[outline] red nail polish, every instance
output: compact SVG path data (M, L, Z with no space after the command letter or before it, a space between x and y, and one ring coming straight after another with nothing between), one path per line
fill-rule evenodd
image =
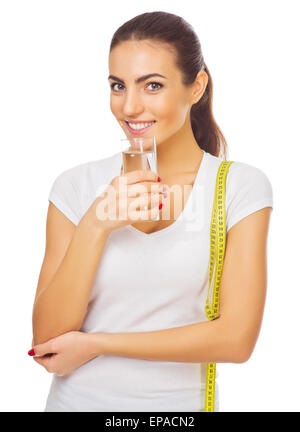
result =
M162 202L160 205L159 203L159 211L163 206Z
M160 182L161 182L161 179L159 175L157 181Z
M34 356L35 354L35 353L34 349L32 349L28 351L28 355L30 356Z

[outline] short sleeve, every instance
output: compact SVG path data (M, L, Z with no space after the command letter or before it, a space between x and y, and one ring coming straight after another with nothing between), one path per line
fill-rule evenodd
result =
M55 180L52 186L48 197L48 201L52 202L68 219L77 226L81 218L80 203L80 197L78 181L78 177L74 171L74 169L69 169L60 174Z
M230 229L230 228L242 219L254 212L266 207L273 207L273 193L272 186L269 179L263 171L256 167L240 162L233 162L228 171L226 185L226 215L227 233Z

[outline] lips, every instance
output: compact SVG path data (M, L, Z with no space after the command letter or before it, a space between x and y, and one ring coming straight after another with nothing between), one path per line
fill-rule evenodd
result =
M139 135L142 134L150 129L155 125L156 121L151 125L146 127L146 128L135 130L137 129L132 129L129 125L127 121L125 121L126 126L128 130L131 134ZM148 123L146 122L131 122L136 124L141 123Z

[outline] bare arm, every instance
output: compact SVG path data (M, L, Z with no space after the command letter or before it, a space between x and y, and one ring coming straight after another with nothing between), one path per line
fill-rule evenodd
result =
M241 363L248 360L255 346L259 333L263 316L267 282L267 238L270 214L271 208L264 208L246 217L231 228L227 235L227 241L220 290L220 315L218 319L208 322L203 322L185 326L158 331L131 333L94 333L93 347L98 354L115 355L153 360L183 362L224 362Z
M144 204L148 204L147 214L148 218L153 209L155 210L154 217L158 212L158 206L157 199L161 200L162 190L161 188L155 202L149 199L151 191L150 187L158 184L158 175L150 170L135 170L126 174L126 179L119 176L113 178L107 190L95 200L80 221L77 227L67 218L51 203L48 208L46 250L40 276L33 311L33 329L34 345L40 344L70 331L79 330L84 319L93 283L106 241L111 231L131 223L139 215L139 211L127 211L128 207L137 202L137 207L141 208ZM142 197L134 198L126 195L131 191L131 186L135 187L139 182L144 188ZM127 210L124 218L114 217L119 213L123 214L124 210ZM123 179L129 188L123 191ZM108 206L108 214L102 210ZM108 191L108 197L104 197Z
M76 330L80 328L85 315L92 286L107 238L107 233L100 229L100 224L96 226L86 212L77 227L50 202L47 217L45 256L41 270L33 310L33 334L34 344L38 344L72 330Z
M225 326L220 318L210 322L204 322L163 330L148 332L118 333L94 333L94 346L98 346L98 355L114 355L160 361L175 362L189 362L193 363L206 362L242 362L241 352L239 345L230 332Z

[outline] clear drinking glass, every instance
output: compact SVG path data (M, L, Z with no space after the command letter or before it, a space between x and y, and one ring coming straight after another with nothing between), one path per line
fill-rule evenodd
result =
M121 138L122 163L122 175L128 172L136 170L150 170L158 174L157 167L157 159L156 140L156 136L150 137L134 137L122 139ZM144 221L160 221L160 214L156 218L143 220Z

